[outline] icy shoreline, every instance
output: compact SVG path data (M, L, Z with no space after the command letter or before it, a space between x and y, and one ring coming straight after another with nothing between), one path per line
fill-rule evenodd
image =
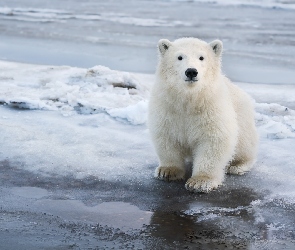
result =
M220 236L213 236L216 243L225 241L233 246L240 244L250 244L254 248L264 243L263 231L267 232L270 246L284 245L291 246L293 242L293 213L295 202L294 158L295 134L295 110L288 105L294 104L295 85L273 85L236 83L256 100L256 122L260 136L259 156L253 170L244 176L227 176L223 185L218 190L206 195L190 194L184 187L184 183L166 183L154 180L153 173L157 163L156 155L151 145L145 122L150 88L154 82L154 76L116 71L100 66L87 69L64 66L49 66L15 63L0 61L1 70L0 75L0 165L5 186L0 188L2 199L0 217L8 231L27 230L25 223L19 224L18 217L29 221L31 215L38 224L35 228L42 228L49 223L52 235L57 239L54 244L59 244L58 231L63 230L60 226L85 232L85 235L91 235L96 227L101 238L107 232L119 232L128 243L135 234L138 246L152 244L153 239L159 241L162 230L165 237L173 233L169 225L173 222L172 218L185 224L189 231L182 232L177 244L194 247L198 242L206 245L208 228ZM77 245L89 246L113 243L120 244L109 235L97 242L90 241L88 236L83 237L88 243L80 241ZM0 228L3 246L11 245L6 236L12 234ZM204 235L188 243L182 240L191 237L198 231L190 231L194 228ZM154 234L153 238L143 238L139 232ZM136 221L129 223L132 210L136 212ZM46 242L53 242L46 236L42 236ZM32 228L30 232L35 236L37 229ZM238 225L238 230L230 227L234 224ZM108 226L119 227L120 229L108 228ZM26 246L32 244L24 240ZM37 248L40 241L31 249ZM277 217L277 213L281 213L282 217ZM99 227L92 223L99 222ZM168 244L176 244L174 240ZM125 209L123 214L120 207Z

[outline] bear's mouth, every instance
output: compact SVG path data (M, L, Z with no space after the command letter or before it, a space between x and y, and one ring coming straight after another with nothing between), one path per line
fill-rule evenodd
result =
M186 82L193 83L198 81L198 79L194 78L185 80Z

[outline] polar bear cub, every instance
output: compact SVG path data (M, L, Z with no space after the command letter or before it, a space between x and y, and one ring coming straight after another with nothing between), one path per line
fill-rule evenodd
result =
M236 86L221 73L221 66L222 42L218 40L208 43L195 38L182 38L171 42L165 39L160 40L158 44L159 52L159 61L156 73L157 80L152 90L149 105L148 124L153 143L159 159L159 165L155 172L155 177L168 181L184 179L185 175L185 162L187 158L191 159L193 164L192 175L187 181L185 186L188 190L196 192L208 192L222 184L225 173L241 175L250 170L256 158L258 139L254 118L254 111L251 99L247 94Z

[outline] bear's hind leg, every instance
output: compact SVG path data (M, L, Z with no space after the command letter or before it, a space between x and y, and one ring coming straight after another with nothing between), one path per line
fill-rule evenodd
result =
M229 174L239 175L243 175L251 169L254 163L254 160L248 160L242 159L244 160L234 160L229 163L226 168L226 173Z
M258 137L254 124L246 124L247 126L243 126L241 127L240 136L237 146L236 145L235 155L231 161L230 161L226 167L226 173L229 174L242 175L249 171L250 171L256 160L257 153Z

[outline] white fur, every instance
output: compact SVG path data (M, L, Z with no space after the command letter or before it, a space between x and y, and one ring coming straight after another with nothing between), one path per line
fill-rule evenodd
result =
M191 191L198 192L208 192L217 187L223 182L225 172L231 174L243 174L250 169L255 161L258 139L254 121L254 113L251 100L246 93L230 82L221 72L221 63L222 41L216 40L209 44L196 38L182 38L173 42L163 39L159 41L159 61L157 71L157 80L153 88L149 104L149 111L148 124L151 135L160 163L155 173L155 177L166 180L176 180L183 179L185 175L185 158L193 158L193 166L192 175L186 183L186 188ZM189 68L195 68L199 72L194 82L189 82L184 72ZM205 58L201 62L200 57ZM182 60L177 59L181 56Z

